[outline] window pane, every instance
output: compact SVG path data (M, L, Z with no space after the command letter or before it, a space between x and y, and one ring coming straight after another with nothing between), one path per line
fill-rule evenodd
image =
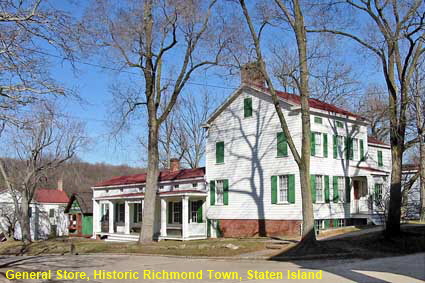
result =
M288 176L279 176L279 202L287 202L288 198Z
M216 185L216 203L219 204L223 204L223 180L217 180Z
M316 175L316 183L316 201L319 202L323 202L323 191L322 180L322 176L320 175Z

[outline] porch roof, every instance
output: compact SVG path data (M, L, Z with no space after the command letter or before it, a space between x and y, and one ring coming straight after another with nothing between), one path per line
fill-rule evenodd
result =
M165 197L170 196L191 195L205 195L205 197L207 193L206 191L196 190L179 190L175 191L165 191L157 193L160 197L164 196ZM120 199L125 198L144 198L144 193L128 193L124 194L119 194L107 196L99 197L96 198L96 200Z
M389 175L390 172L388 171L377 169L372 167L364 166L350 166L355 170L355 174L359 176L364 176L372 174L377 175Z

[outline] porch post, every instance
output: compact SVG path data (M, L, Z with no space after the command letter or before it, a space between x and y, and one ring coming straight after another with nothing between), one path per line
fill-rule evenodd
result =
M115 205L114 202L110 201L109 204L109 233L114 233L114 221L115 223L114 216L114 209Z
M130 234L130 211L129 202L127 201L125 201L125 220L124 233L126 234Z
M161 198L160 200L161 204L161 214L160 221L161 219L160 230L160 236L162 237L166 237L167 235L167 202L165 198Z
M182 236L183 240L187 238L189 234L188 227L189 229L188 222L188 216L189 212L188 201L189 197L187 196L183 196L182 201Z
M102 215L101 208L101 203L100 205L99 201L93 200L93 238L95 238L95 233L97 232L101 232L101 219Z

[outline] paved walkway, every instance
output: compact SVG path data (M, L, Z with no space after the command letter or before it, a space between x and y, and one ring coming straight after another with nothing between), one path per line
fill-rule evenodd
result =
M137 271L142 278L144 273L163 272L194 272L198 274L202 271L202 279L188 281L193 282L268 282L272 281L281 282L324 282L328 283L361 282L365 283L372 282L376 283L389 282L410 283L425 282L425 253L406 256L367 260L321 260L280 262L270 261L251 261L200 259L193 259L174 257L148 256L120 255L55 256L25 257L0 257L0 282L11 282L4 278L7 270L20 271L42 271L53 270L51 280L17 280L12 282L88 282L87 279L64 280L55 278L59 270L86 272L90 278L89 282L119 282L124 280L94 279L94 270L103 270L107 272L119 271L117 272ZM322 270L322 279L312 280L305 280L287 279L288 272L315 272ZM261 272L256 275L264 275L268 272L278 272L275 274L282 274L283 279L277 280L271 280L250 278L250 274L255 275L255 271ZM147 278L136 280L125 280L125 282L188 282L184 279L152 279ZM224 280L222 276L233 276L233 279Z

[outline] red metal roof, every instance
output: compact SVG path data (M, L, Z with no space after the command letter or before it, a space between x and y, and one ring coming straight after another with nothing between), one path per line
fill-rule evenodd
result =
M144 193L127 193L125 194L117 194L108 196L104 196L97 198L100 199L106 199L122 197L143 197L144 195ZM205 193L205 191L195 190L173 190L175 191L170 191L158 192L158 194L163 195L171 194L188 193Z
M65 191L63 191L55 189L36 189L34 196L34 200L37 202L42 203L68 203L69 199Z
M357 118L362 118L361 116L331 104L329 104L314 98L310 98L309 101L309 106L312 108L340 114L350 116ZM296 104L300 104L301 102L300 96L295 94L280 91L276 90L276 94L280 97L284 99L292 102ZM270 93L269 89L263 86L256 86L268 93Z
M161 171L158 178L158 182L165 181L169 181L202 177L205 175L205 166L200 168L188 169L183 169L178 171L172 172L168 170ZM123 185L138 184L146 182L146 173L142 173L144 174L139 174L124 176L115 177L111 179L97 183L94 187L112 186Z
M368 143L378 144L383 145L387 145L388 147L388 144L374 137L370 136L368 136Z

